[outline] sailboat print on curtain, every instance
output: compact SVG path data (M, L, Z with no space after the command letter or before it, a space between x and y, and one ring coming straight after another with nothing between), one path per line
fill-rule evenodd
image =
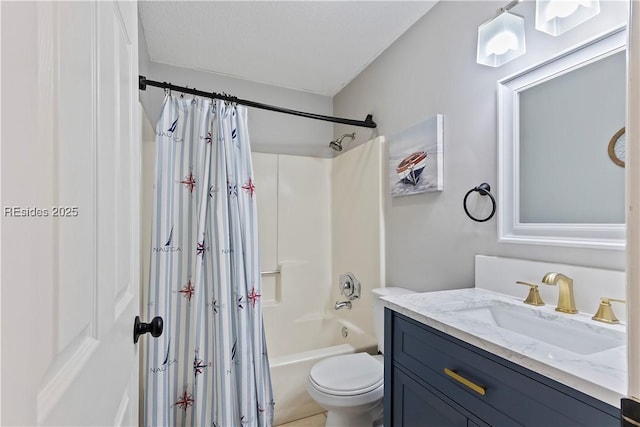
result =
M146 317L163 316L166 330L161 337L146 342L143 355L145 365L144 398L144 426L272 426L274 405L262 317L260 264L258 250L256 204L247 122L247 108L205 99L189 100L167 96L156 130L156 172L150 271L150 278L145 297L148 302Z

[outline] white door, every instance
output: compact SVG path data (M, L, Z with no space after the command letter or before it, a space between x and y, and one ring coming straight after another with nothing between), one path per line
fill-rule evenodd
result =
M140 153L137 81L137 4L133 2L1 2L2 108L1 182L2 193L1 264L1 425L137 425L138 377L137 350L132 340L133 320L139 309L139 195Z

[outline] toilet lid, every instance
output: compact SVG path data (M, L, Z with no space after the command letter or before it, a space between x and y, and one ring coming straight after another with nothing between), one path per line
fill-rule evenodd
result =
M311 369L310 378L318 390L329 394L340 395L346 395L361 394L375 389L383 384L384 371L383 364L376 360L367 353L357 353L330 357L319 362Z

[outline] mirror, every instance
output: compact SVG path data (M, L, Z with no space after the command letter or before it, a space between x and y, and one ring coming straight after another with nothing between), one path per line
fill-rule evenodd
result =
M612 159L611 152L623 153L623 132L626 115L626 33L623 29L580 46L558 57L498 82L499 128L499 209L498 213L499 241L509 242L618 249L625 248L625 183L624 168Z

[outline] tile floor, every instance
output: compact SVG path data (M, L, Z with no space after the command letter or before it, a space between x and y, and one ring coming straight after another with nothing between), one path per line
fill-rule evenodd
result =
M310 417L305 418L289 422L289 423L279 425L278 427L325 427L326 419L326 413L320 413L322 414L317 414Z

